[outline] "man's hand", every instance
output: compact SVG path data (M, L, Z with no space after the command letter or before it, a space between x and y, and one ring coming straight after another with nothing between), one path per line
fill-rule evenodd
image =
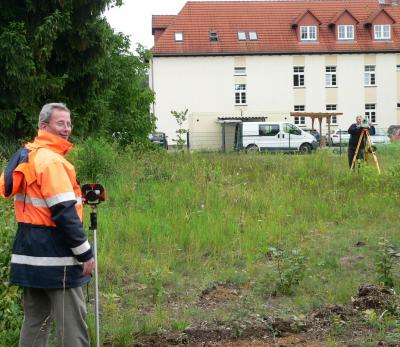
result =
M88 275L92 274L93 270L95 266L95 261L93 257L92 258L82 264L83 266L83 274L84 276L88 276Z

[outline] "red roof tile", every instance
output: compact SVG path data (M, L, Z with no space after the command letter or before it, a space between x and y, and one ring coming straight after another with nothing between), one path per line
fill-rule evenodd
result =
M152 27L153 29L162 28L166 28L171 24L172 24L176 17L176 15L153 15L152 18Z
M384 9L381 9L371 13L371 15L367 18L366 23L366 24L370 24L377 18L379 14L383 13L389 17L393 22L393 23L397 21Z
M378 0L307 0L297 1L290 0L286 1L189 1L169 24L152 49L154 56L209 55L271 54L337 53L360 52L400 52L400 6L386 6L379 5ZM370 28L365 28L364 23L384 7L388 14L394 19L392 40L379 42L371 39ZM337 13L346 10L360 23L356 27L356 41L345 42L337 41L334 30L329 25ZM309 10L321 23L319 27L318 42L300 42L295 29L291 26L294 21ZM257 31L258 40L252 41L239 41L237 37L237 31ZM184 42L175 42L174 32L184 32ZM211 31L218 32L219 40L215 42L210 42L209 35Z
M301 14L293 21L292 26L293 27L294 27L301 23L301 20L308 14L309 14L320 24L322 24L318 18L313 13L313 12L309 10L306 10Z
M359 21L354 16L351 12L346 9L345 10L339 11L329 23L328 25L335 25L339 18L346 13L347 13L354 19L357 24L359 24Z

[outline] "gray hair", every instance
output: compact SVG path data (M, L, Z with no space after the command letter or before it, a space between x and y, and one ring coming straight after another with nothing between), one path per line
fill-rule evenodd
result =
M65 104L61 103L48 103L43 106L41 110L39 116L38 125L39 129L42 123L48 123L52 115L54 109L58 109L63 110L69 113L70 113L70 111Z

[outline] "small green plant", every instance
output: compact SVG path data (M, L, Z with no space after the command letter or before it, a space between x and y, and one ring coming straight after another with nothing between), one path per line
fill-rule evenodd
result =
M164 285L163 284L164 280L162 271L158 269L157 269L149 274L149 279L152 298L152 300L154 304L161 303L163 300L165 293Z
M190 324L188 321L179 319L177 320L173 320L171 323L171 327L173 331L180 332L184 331Z
M392 288L394 287L393 270L393 266L396 261L400 256L400 251L396 249L396 247L389 243L389 241L385 239L381 239L379 243L380 248L379 249L379 253L377 257L376 268L377 268L378 278L379 283L380 283L387 287Z
M298 249L293 249L289 251L279 249L271 246L268 251L272 261L273 271L275 275L275 285L274 294L290 295L293 294L295 288L305 276L306 265L307 257Z
M186 144L186 140L185 138L187 131L187 130L183 128L183 125L187 118L188 108L184 111L178 112L173 110L171 113L174 117L179 127L177 131L176 130L177 135L177 139L173 139L176 141L178 149L182 150L184 145Z

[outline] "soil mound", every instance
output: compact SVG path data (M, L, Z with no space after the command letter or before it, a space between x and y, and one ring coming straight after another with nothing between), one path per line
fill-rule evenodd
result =
M381 286L368 284L363 284L359 289L356 297L352 299L352 307L358 310L374 309L379 310L383 310L387 308L391 304L395 298L395 294L393 290L386 288Z

